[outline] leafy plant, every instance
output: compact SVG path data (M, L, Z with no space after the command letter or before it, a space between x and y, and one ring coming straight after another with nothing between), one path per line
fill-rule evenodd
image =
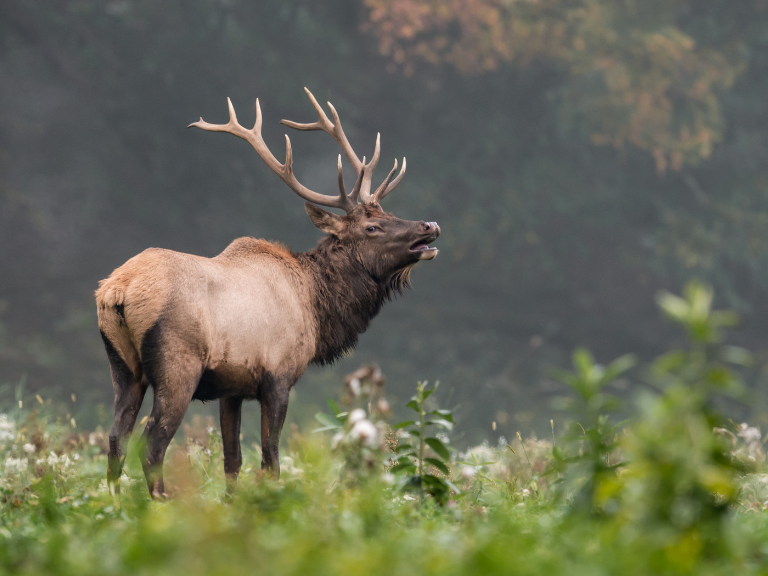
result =
M625 511L629 524L641 530L643 538L649 548L666 555L685 554L693 558L710 555L722 548L727 537L725 522L738 498L740 475L750 467L747 461L731 457L729 440L716 430L733 426L716 407L715 400L720 393L738 397L743 391L736 367L750 364L750 355L746 350L722 344L722 329L735 324L738 318L733 312L712 310L713 294L710 288L698 282L691 282L685 288L683 298L661 292L656 299L666 316L684 328L690 339L690 347L663 355L654 362L648 379L661 393L646 392L638 398L639 415L633 423L623 444L632 463L627 471Z
M606 387L635 365L636 359L631 355L621 356L606 366L596 363L590 352L584 349L576 349L573 354L573 372L559 371L555 376L575 393L573 397L561 398L557 403L561 409L573 415L566 425L563 449L553 445L554 464L547 474L557 474L560 482L560 494L572 498L574 509L585 511L604 512L606 503L616 488L617 470L625 463L618 458L618 436L624 422L611 423L609 412L615 412L620 406L618 399L605 391Z
M450 451L438 437L428 435L429 427L433 426L451 430L454 424L452 410L440 409L429 410L426 406L427 400L438 388L438 383L431 389L427 389L427 381L417 383L417 392L405 406L417 413L417 419L401 422L392 429L403 429L410 442L396 447L395 451L398 457L390 472L405 475L405 481L402 487L404 491L417 493L422 504L425 494L433 497L438 504L443 505L449 501L451 490L457 493L461 492L450 480L450 471L448 466L451 459ZM440 475L429 472L429 467L434 468Z

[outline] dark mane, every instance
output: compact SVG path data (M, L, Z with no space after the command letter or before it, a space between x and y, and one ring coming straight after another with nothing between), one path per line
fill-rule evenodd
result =
M312 362L319 365L330 364L357 345L359 335L367 329L369 323L379 312L384 303L410 286L411 265L395 272L391 277L384 280L377 280L354 255L352 248L343 244L334 236L325 236L314 250L296 255L315 278L313 300L317 339L316 351Z

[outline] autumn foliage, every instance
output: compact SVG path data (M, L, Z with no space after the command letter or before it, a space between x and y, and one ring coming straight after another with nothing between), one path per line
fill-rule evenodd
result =
M538 65L552 65L562 72L563 82L556 94L564 121L586 132L592 144L622 147L628 143L652 154L658 171L676 170L710 156L713 144L721 138L724 126L718 97L733 84L742 67L734 51L702 46L676 24L680 10L690 3L679 0L668 2L594 0L364 0L370 10L365 29L375 33L381 53L391 59L389 69L413 76L422 66L451 66L467 76Z

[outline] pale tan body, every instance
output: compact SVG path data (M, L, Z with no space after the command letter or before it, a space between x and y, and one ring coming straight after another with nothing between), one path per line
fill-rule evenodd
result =
M179 340L197 348L203 346L201 359L203 370L215 370L227 365L228 369L248 371L255 377L264 372L286 374L298 379L314 355L316 334L311 313L310 288L300 264L289 250L268 242L251 238L242 238L235 241L219 256L208 258L161 249L148 249L128 261L102 282L96 294L100 328L135 375L143 374L140 352L144 335L164 315L179 326ZM124 322L113 312L116 305L123 305Z

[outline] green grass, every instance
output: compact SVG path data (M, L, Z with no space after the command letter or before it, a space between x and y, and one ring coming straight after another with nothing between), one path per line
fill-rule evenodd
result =
M702 549L700 533L681 534L672 523L665 530L644 520L653 533L643 533L643 524L634 524L631 503L624 503L619 514L574 513L573 502L559 498L556 491L540 473L547 468L551 443L532 439L506 447L478 446L455 458L466 461L495 462L481 466L452 463L452 474L463 495L443 507L403 494L384 471L353 483L343 471L345 454L330 451L330 437L293 435L286 443L292 466L285 460L283 477L277 482L261 477L257 450L247 450L240 488L233 500L226 502L218 433L174 446L167 460L169 484L175 488L173 498L164 502L150 501L135 455L130 461L119 501L108 495L104 479L106 466L102 435L74 435L64 426L29 412L21 423L11 429L3 447L2 514L0 521L0 572L16 574L223 574L552 574L656 574L660 573L741 574L768 572L768 515L761 504L768 494L766 478L752 473L741 476L742 499L726 511L718 536L724 540L717 551Z
M375 385L362 384L371 396L350 401L343 411L331 402L332 414L317 417L328 432L308 435L288 431L283 443L282 476L277 482L262 475L258 447L246 448L239 489L231 500L225 498L220 434L201 421L187 429L186 440L173 443L166 459L166 479L172 497L166 501L150 501L137 458L142 446L132 442L119 499L107 494L105 440L104 432L75 433L75 426L39 398L0 415L0 573L45 575L176 574L185 575L291 574L302 575L413 574L630 575L685 574L707 575L768 574L768 469L760 431L730 422L713 407L717 395L743 396L738 366L749 362L747 352L721 344L721 329L735 321L730 315L710 311L711 291L692 284L683 299L664 294L659 303L669 316L687 329L692 343L688 349L670 352L638 372L657 389L639 394L633 406L624 408L610 393L611 384L631 371L635 359L625 356L603 367L584 350L575 351L573 371L557 374L572 392L558 403L571 418L563 434L549 441L521 437L459 451L451 447L449 435L454 422L450 411L438 410L430 391L421 383L410 406L418 417L395 433L382 422L389 410ZM620 409L632 416L627 423L613 423L613 415Z

